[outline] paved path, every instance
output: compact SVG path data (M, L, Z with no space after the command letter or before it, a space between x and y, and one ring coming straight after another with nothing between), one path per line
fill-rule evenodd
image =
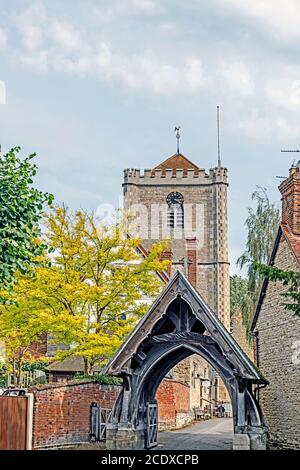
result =
M232 419L222 418L198 422L186 428L174 431L159 432L158 439L158 447L155 449L178 450L229 450L232 448L233 428L233 424Z

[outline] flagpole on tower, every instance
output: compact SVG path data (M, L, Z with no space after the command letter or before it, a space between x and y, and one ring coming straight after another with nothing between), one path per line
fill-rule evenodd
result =
M221 166L221 160L220 143L220 108L221 107L217 106L217 134L218 152L218 168L222 167Z
M180 131L181 127L180 126L176 126L174 130L176 136L177 142L177 154L178 156L180 152L179 149L179 142L180 136L181 138Z

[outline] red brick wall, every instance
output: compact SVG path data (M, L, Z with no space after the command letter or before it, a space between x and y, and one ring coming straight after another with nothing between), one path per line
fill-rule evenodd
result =
M157 391L156 398L158 401L158 405L159 419L160 427L164 427L171 428L176 426L176 417L177 413L190 413L190 392L189 387L185 385L175 381L168 379L164 379L160 385Z
M34 394L33 425L33 449L72 444L89 441L90 425L90 404L95 402L104 408L112 408L122 387L101 385L91 382L82 382L74 381L66 383L54 383L33 387L29 390ZM190 410L190 396L189 387L185 385L170 379L164 379L160 385L156 395L158 403L160 428L176 428L176 417L178 413L188 414Z
M162 261L167 260L172 261L173 252L169 249L167 250L166 250L161 254L160 258ZM170 263L166 269L166 273L167 272L169 276L171 276L172 264Z
M187 256L189 261L188 268L188 279L195 289L197 285L197 241L196 237L186 238L187 254Z
M283 181L279 187L279 189L282 195L282 223L287 224L292 232L297 235L300 235L300 172L299 168L295 168L291 175L287 179Z
M91 382L82 382L80 383L76 382L48 384L44 386L32 387L30 391L34 394L33 427L33 448L40 448L51 446L66 444L71 444L77 442L87 442L89 439L90 425L90 403L95 402L104 408L112 408L113 405L122 387L101 385Z

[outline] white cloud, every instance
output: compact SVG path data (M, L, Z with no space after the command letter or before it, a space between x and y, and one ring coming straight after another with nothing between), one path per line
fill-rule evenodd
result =
M271 117L275 115L274 114L270 116L263 116L258 113L254 113L249 117L241 120L239 124L239 129L243 131L247 136L258 140L263 139L263 140L271 138L278 140L293 138L300 133L300 125L296 120L288 119L285 117Z
M49 54L47 50L40 50L29 53L31 54L26 53L14 54L11 58L11 62L16 65L16 64L20 63L30 69L36 72L41 73L46 73L49 68Z
M101 53L97 56L98 72L99 77L112 78L120 78L127 86L138 89L142 89L147 88L157 93L190 92L203 87L206 82L201 62L196 58L191 58L187 59L179 66L162 62L149 56L122 57L118 54L112 51L110 47L106 44L102 44L102 48Z
M221 64L220 73L221 77L225 80L225 82L229 88L234 92L244 95L251 95L254 91L255 87L254 82L248 69L246 65L239 61L233 61L225 62L225 61Z
M85 51L80 50L71 55L66 52L68 50L51 48L47 50L34 51L29 54L22 52L14 56L14 60L36 71L45 72L49 70L80 77L91 77L101 80L118 80L128 87L136 89L148 89L157 93L169 94L177 92L188 93L202 88L208 83L208 79L205 75L201 60L192 57L185 60L179 65L170 64L153 58L149 55L143 56L138 55L127 57L113 50L109 44L103 43L94 48L90 47Z
M129 8L130 6L133 8L146 12L152 12L154 11L158 8L159 4L157 0L129 0ZM123 5L124 4L124 0L122 0Z
M267 80L265 87L265 92L267 97L272 104L279 107L284 108L291 110L299 110L300 104L300 79L296 79L297 75L296 72L293 77L289 79L285 77L271 80Z
M159 24L158 28L160 32L167 35L170 34L174 35L177 31L178 29L175 23L171 22L164 22L160 24Z
M187 83L190 87L192 90L197 89L208 83L209 80L208 77L205 77L204 70L202 64L200 60L196 58L189 58L186 62L186 79Z
M47 21L47 17L45 7L41 4L37 3L30 6L22 12L14 16L14 22L21 37L21 43L26 50L30 51L34 51L39 49L42 45L42 44L46 30L45 26Z
M110 22L114 20L121 19L118 17L122 16L143 15L143 16L157 14L161 13L164 11L161 0L109 0L106 4L103 1L101 5L96 5L93 9L93 13L100 21L105 22Z
M290 39L296 38L300 36L300 31L299 27L300 21L300 4L299 0L253 0L249 1L239 0L223 0L220 2L224 7L224 3L234 7L245 14L261 21L265 25L271 28L272 32L277 36L279 35L283 38Z
M198 57L183 58L179 64L166 61L150 53L126 55L107 42L99 40L99 35L81 31L70 23L49 17L41 6L36 5L26 10L15 18L15 24L21 36L21 47L12 52L12 60L36 71L45 72L50 70L75 76L84 77L88 76L101 80L118 80L128 87L138 89L147 89L155 92L168 94L178 92L185 93L197 90L204 86L208 81L201 62ZM130 0L131 5L136 9L151 10L156 7L156 2L150 1L138 2L134 0Z
M49 35L63 50L71 52L80 49L83 40L82 39L79 31L75 29L72 25L66 22L62 21L55 20L51 22Z
M6 48L7 44L7 35L5 30L1 28L0 29L0 51L2 48L2 50Z

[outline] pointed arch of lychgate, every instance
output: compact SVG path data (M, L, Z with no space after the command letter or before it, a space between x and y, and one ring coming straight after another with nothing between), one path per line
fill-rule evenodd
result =
M193 354L197 354L207 361L219 375L227 388L232 404L235 433L261 433L265 428L260 408L254 395L254 388L268 384L251 361L240 348L230 334L183 275L177 272L147 313L121 347L107 367L106 372L123 378L123 388L112 413L112 427L121 425L124 432L124 427L142 434L147 433L145 413L148 404L154 402L157 389L166 374L177 364Z

